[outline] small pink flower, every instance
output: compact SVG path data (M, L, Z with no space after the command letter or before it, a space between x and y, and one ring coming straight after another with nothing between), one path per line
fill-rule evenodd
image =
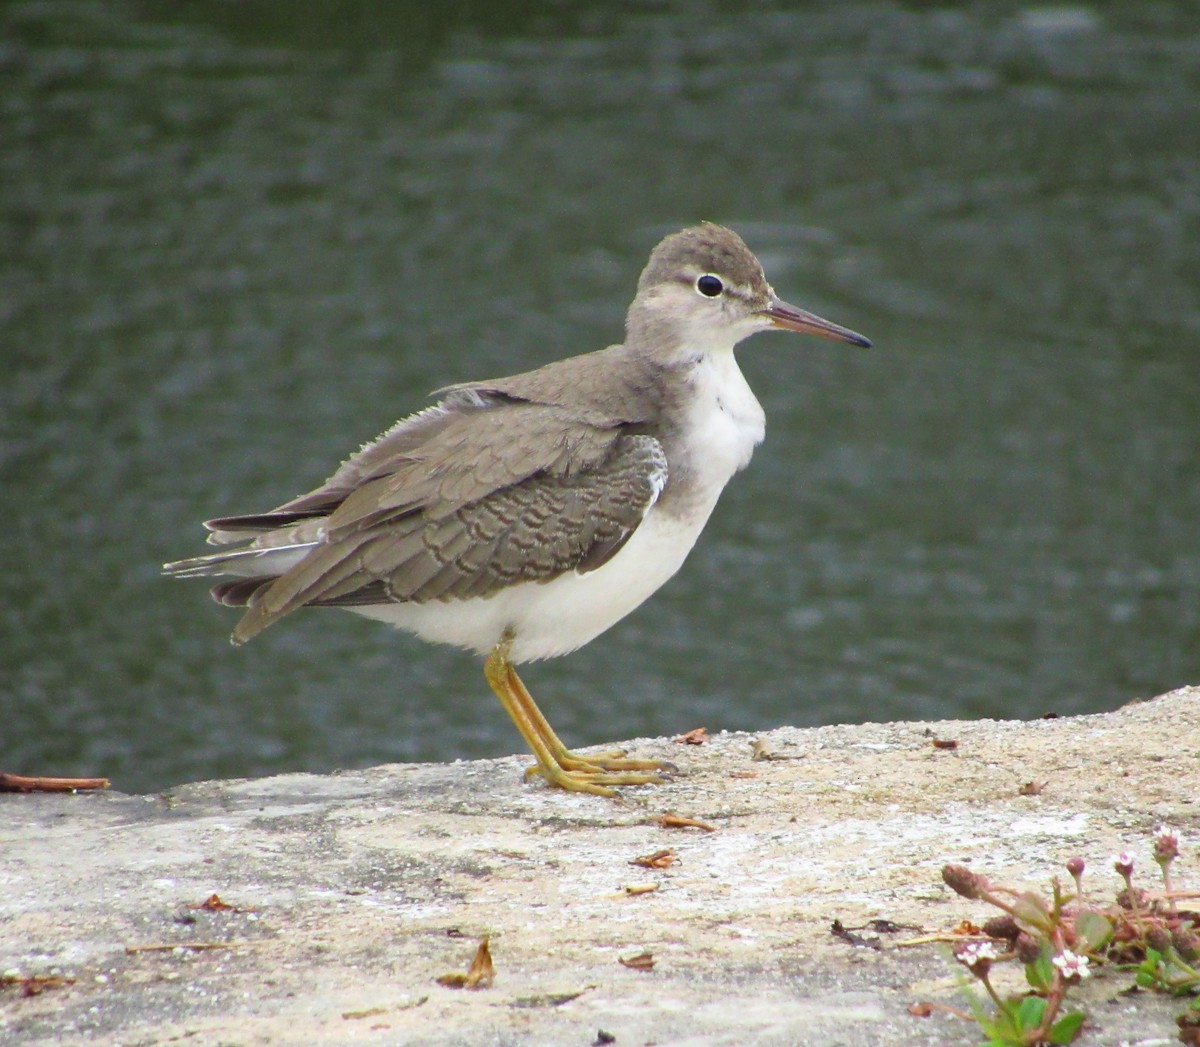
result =
M966 944L956 951L955 958L974 973L985 974L991 962L1000 956L993 942L973 942Z
M1122 852L1113 859L1113 865L1115 869L1122 877L1127 878L1132 874L1134 866L1134 857L1128 852Z
M1088 977L1090 973L1088 957L1076 954L1065 948L1061 953L1053 958L1052 962L1059 970L1065 978L1078 977L1082 979Z

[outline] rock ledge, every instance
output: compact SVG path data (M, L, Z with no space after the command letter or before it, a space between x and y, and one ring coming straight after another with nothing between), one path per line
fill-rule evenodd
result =
M718 735L698 747L660 739L630 742L633 753L675 760L688 774L663 787L626 790L621 803L557 792L521 780L525 758L191 784L157 795L0 795L0 972L67 975L75 982L24 998L15 987L0 989L0 1042L15 1044L105 1043L591 1045L603 1029L620 1045L784 1045L975 1044L977 1027L942 1013L916 1018L906 1008L919 999L964 1006L960 977L943 946L898 947L896 940L992 915L984 906L953 897L939 879L943 863L966 863L997 881L1042 888L1072 854L1084 857L1096 889L1118 886L1108 859L1123 849L1138 855L1149 887L1149 837L1165 821L1181 831L1180 886L1200 887L1198 779L1200 688L1186 688L1111 713L1033 722L892 723ZM1122 996L1131 978L1111 971L1087 983L1085 1044L1172 1043L1181 1003L1149 994ZM466 967L485 934L496 965L494 986L474 991L443 987L437 977ZM881 936L881 948L855 947L829 933L834 919L853 929L882 918L912 929ZM666 869L639 867L631 860L666 848L676 853ZM668 812L701 820L714 829L664 828L659 819ZM642 952L654 956L650 971L621 964ZM193 908L215 893L230 909Z

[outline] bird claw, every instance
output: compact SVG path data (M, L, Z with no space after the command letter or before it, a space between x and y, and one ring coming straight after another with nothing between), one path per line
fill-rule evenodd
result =
M617 797L614 786L658 785L665 781L658 774L629 771L612 771L599 768L591 769L567 769L560 767L537 764L526 769L525 780L538 776L545 778L550 785L576 792L582 792L607 797Z
M527 781L535 777L545 778L550 784L569 790L610 797L616 795L611 787L664 784L669 778L681 773L677 766L667 761L626 759L622 751L608 751L600 753L577 754L570 751L555 755L554 762L544 765L540 762L525 769L524 777Z

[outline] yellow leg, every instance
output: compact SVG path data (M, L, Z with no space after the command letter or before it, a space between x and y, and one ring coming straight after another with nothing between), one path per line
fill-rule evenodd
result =
M532 752L537 762L530 772L542 775L554 786L604 796L616 795L609 786L659 784L662 780L658 774L646 772L675 770L672 764L658 762L620 759L624 753L606 753L595 756L578 756L565 747L538 708L508 659L512 637L507 633L485 661L485 676Z
M578 755L569 750L556 734L538 707L513 666L508 664L508 678L514 694L560 767L569 770L597 771L654 771L674 773L679 771L675 765L664 761L624 759L624 750L616 750Z

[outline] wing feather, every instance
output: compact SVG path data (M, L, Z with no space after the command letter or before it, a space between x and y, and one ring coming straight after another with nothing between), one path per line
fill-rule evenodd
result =
M368 525L360 516L357 529L329 529L326 539L256 598L233 634L242 643L282 616L306 604L349 606L394 601L415 603L486 596L516 582L545 582L569 570L584 572L600 568L624 545L657 499L667 480L667 463L661 444L651 436L624 434L616 437L605 459L592 468L564 474L545 470L498 488L449 512L416 508Z

